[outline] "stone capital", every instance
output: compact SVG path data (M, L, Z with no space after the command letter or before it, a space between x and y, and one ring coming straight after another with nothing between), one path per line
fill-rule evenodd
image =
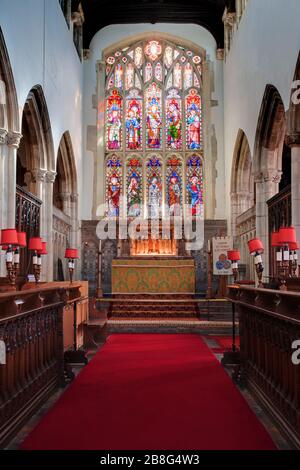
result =
M47 171L45 177L47 183L51 183L53 184L55 180L57 173L54 171Z
M300 147L300 132L297 132L290 134L286 136L285 141L286 145L289 147Z
M224 60L225 55L224 54L224 49L220 48L218 48L216 52L216 56L217 60Z
M264 181L267 182L280 183L282 176L282 171L276 170L265 170L263 174Z
M78 201L79 195L76 193L71 193L70 198L72 203L77 203Z
M39 182L39 183L47 181L46 180L47 170L39 169L34 169L30 171L31 175L31 182ZM28 171L27 174L29 173Z
M7 143L7 137L8 131L6 129L0 128L0 144L3 145Z
M234 12L228 12L227 9L226 9L223 16L223 21L225 25L226 26L233 27L236 21L236 13Z
M8 132L7 137L7 145L11 147L18 148L19 148L20 143L22 136L23 135L17 132Z

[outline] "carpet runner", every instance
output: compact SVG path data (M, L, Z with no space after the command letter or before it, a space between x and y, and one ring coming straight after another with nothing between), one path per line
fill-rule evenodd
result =
M244 399L199 335L128 334L114 334L70 386L22 444L21 448L26 450L51 449L61 450L84 449L105 450L241 450L266 450L275 449L273 442Z

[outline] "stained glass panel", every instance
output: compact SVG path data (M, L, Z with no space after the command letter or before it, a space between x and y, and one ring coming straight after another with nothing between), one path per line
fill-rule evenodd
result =
M166 128L167 148L180 150L182 147L182 120L181 99L176 90L171 90L167 98L166 103Z
M160 217L160 212L162 200L162 164L160 160L156 157L152 157L147 164L147 194L148 216L151 218L156 219Z
M193 216L199 216L204 218L203 192L203 172L202 163L200 157L195 155L188 159L187 164L187 184L186 188L187 202L191 208L191 212Z
M134 67L132 63L129 63L126 68L125 83L125 89L128 90L134 86Z
M115 87L118 88L122 89L123 85L123 68L121 63L118 63L115 68Z
M145 54L151 59L149 60L155 61L160 56L162 52L162 48L161 44L157 41L149 41L146 46L145 50Z
M191 87L192 87L193 83L193 69L190 63L187 63L184 68L184 89L186 90Z
M114 89L111 94L107 100L107 150L120 150L122 147L122 99L119 93Z
M169 215L180 215L181 211L182 201L182 163L180 159L175 156L168 159L167 163L166 174L166 202L169 209Z
M142 205L142 164L140 158L131 158L127 163L126 187L127 191L127 215L130 217L137 217L141 215Z
M201 101L200 97L195 89L192 89L186 99L186 144L188 149L200 149L201 127Z
M162 92L160 88L153 82L146 90L146 100L147 128L146 132L147 146L150 149L157 149L161 147L162 131L162 117L161 100Z
M127 99L126 106L126 148L129 150L137 150L142 148L142 99L132 98L134 99Z
M107 208L106 215L109 217L118 217L120 214L120 199L122 188L122 165L120 160L117 156L113 156L108 158L106 166L106 194Z
M164 61L165 64L167 68L170 68L173 62L173 51L172 47L168 46L167 46L165 50Z
M158 62L155 67L155 77L158 81L162 81L163 77L162 71L162 67L161 63Z
M182 87L182 69L180 64L178 63L177 62L174 68L174 86L177 88L181 89Z
M145 70L145 82L147 82L152 79L152 64L148 62L146 65Z
M143 61L143 52L141 47L140 46L135 49L135 63L136 67L141 68Z

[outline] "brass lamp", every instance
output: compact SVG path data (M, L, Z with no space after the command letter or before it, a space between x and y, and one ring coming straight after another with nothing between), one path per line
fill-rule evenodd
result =
M40 281L41 268L42 264L41 251L43 250L42 239L39 237L32 237L29 241L29 245L28 247L30 251L33 251L32 263L33 265L34 274L36 283Z
M26 247L26 233L22 232L19 232L15 229L2 229L1 232L1 240L2 250L6 251L6 260L7 276L11 285L15 285L17 275L19 271L20 257L20 248Z
M264 253L264 248L263 244L261 240L257 238L248 241L249 253L254 256L254 260L257 274L259 282L258 284L258 288L263 288L262 277L264 269L262 257L261 255Z

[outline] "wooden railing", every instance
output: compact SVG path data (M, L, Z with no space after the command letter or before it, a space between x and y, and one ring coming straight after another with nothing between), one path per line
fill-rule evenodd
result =
M15 434L25 422L53 392L57 387L64 385L64 350L63 327L64 306L70 301L79 297L79 284L69 285L68 289L53 285L16 292L0 294L0 340L4 342L6 351L5 363L0 365L0 448L4 446Z
M273 416L281 430L295 448L300 448L300 365L293 364L292 357L294 351L292 347L293 342L300 339L300 293L232 286L229 290L228 299L235 303L239 317L239 324L241 343L242 375L244 376L247 385L261 403Z
M27 244L31 237L39 236L40 230L40 214L42 201L32 194L21 187L17 185L16 190L16 228L20 231L26 232L27 240ZM25 278L30 270L31 264L30 266L31 256L28 247L21 249L20 258L20 276Z

